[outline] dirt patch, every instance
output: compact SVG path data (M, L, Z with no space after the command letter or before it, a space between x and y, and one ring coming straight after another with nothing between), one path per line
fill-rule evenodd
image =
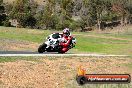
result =
M46 57L40 57L39 59L38 57L38 61L26 61L24 60L13 62L0 63L0 87L11 88L52 88L63 88L72 81L76 82L75 80L76 72L77 74L77 69L81 64L87 71L87 73L102 74L108 74L113 73L111 74L122 73L130 73L132 76L132 71L122 64L128 64L126 63L132 62L132 60L128 58L110 57L87 57ZM77 85L76 83L75 85Z
M39 44L31 42L25 41L16 40L12 39L0 39L0 50L9 51L27 51L25 50L29 51L33 51L37 49L39 45Z

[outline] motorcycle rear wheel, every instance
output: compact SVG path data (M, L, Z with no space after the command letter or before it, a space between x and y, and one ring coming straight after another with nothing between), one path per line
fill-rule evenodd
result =
M60 51L57 52L60 54L64 54L66 52Z
M58 54L63 54L66 53L62 51L63 46L58 46L57 49Z

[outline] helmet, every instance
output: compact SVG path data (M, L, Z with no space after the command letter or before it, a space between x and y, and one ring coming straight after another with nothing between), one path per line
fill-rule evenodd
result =
M63 34L65 34L65 36L70 36L70 32L69 28L65 28L63 31Z

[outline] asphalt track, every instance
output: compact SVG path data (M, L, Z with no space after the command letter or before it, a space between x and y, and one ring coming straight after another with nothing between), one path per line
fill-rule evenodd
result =
M36 51L0 51L0 54L40 54ZM49 52L45 52L44 54L51 54ZM54 54L55 54L55 53L54 52Z
M36 50L35 52L29 51L0 51L0 56L81 56L81 57L85 56L89 56L102 57L117 57L115 56L120 57L126 57L129 55L110 55L96 54L77 54L71 53L59 54L55 52L45 52L41 54L39 54Z

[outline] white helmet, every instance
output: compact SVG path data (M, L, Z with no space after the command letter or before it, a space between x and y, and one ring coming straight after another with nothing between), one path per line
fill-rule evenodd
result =
M63 31L63 34L67 35L65 36L70 36L70 32L69 28L65 28Z

